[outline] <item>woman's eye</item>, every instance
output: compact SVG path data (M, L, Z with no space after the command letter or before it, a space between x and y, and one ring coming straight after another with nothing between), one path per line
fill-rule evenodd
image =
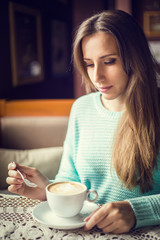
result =
M93 67L95 65L90 63L91 64L87 63L85 63L85 66L88 67Z
M105 64L114 64L116 61L116 59L110 59L106 61L105 60Z

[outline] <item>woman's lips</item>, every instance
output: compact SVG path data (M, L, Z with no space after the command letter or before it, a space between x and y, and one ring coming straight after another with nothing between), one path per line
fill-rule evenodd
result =
M106 92L108 92L112 87L113 86L110 86L106 87L99 87L99 91L103 93Z

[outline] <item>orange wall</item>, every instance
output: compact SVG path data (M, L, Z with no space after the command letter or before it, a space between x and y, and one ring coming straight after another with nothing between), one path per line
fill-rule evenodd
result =
M18 100L10 101L0 100L0 117L11 116L69 116L72 104L73 104L74 100L75 99L55 99L53 100Z

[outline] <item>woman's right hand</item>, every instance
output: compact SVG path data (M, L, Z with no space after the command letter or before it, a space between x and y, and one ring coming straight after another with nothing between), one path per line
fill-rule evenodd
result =
M9 191L13 193L17 194L30 198L34 199L38 199L42 201L45 201L46 199L45 187L50 183L48 179L43 175L35 168L33 168L25 166L20 165L14 162L8 165L8 176L6 180L6 182L10 185L8 188ZM24 177L33 182L37 184L37 187L35 188L29 187L23 182L22 178L18 172L17 171L18 168L21 173L22 173Z

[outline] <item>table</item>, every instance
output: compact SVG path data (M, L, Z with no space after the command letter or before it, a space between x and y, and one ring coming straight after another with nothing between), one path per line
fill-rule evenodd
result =
M42 239L46 240L50 239L55 240L93 240L91 239L110 240L160 240L160 227L158 226L153 227L136 229L128 234L122 234L118 235L110 234L104 234L102 231L95 227L91 231L87 232L84 231L83 228L74 230L58 230L47 226L40 223L33 219L32 215L32 211L35 205L39 204L41 202L37 200L32 200L21 196L4 194L0 194L0 240L6 239L19 240L35 240Z

